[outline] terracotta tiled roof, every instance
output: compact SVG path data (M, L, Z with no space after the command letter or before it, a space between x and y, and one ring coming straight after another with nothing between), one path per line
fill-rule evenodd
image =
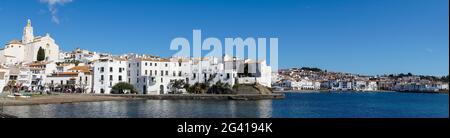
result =
M114 60L123 61L127 61L127 59L125 58L120 58L116 57L115 59L114 57Z
M76 66L68 70L75 70L83 72L90 72L90 67L88 66Z

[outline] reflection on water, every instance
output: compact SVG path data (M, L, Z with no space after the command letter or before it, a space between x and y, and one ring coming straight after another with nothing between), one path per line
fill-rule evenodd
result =
M147 100L125 101L116 101L50 105L18 106L4 107L6 113L26 118L449 118L449 109L448 94L427 94L405 93L300 93L290 93L286 95L286 99L280 100L237 101L222 100L218 101L214 100Z
M231 118L270 118L272 114L272 100L248 101L220 101L206 100L202 101L188 100L138 100L136 101L117 101L95 102L84 103L66 104L42 105L25 106L5 107L5 112L14 114L24 118L104 118Z

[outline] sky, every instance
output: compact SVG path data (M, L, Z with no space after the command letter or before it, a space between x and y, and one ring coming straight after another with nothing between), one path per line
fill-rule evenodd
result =
M169 50L170 42L177 37L185 37L192 43L192 30L197 29L202 29L202 38L213 37L219 38L223 43L225 38L247 37L262 38L279 38L279 67L284 68L308 66L317 67L331 71L339 71L369 75L399 73L409 73L427 75L448 75L449 69L449 0L444 0L125 0L0 0L0 43L6 43L13 39L20 39L27 19L32 19L35 35L44 35L48 33L54 38L62 50L69 51L77 47L90 50L115 54L134 53L155 55L167 57L177 52Z

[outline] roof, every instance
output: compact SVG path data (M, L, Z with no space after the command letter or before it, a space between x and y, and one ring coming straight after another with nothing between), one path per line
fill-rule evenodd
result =
M137 58L137 60L143 61L147 61L162 62L170 62L170 60L165 58Z
M27 64L29 66L42 66L48 64L45 62L35 62Z
M15 56L8 55L4 55L5 57L9 57L16 58Z
M75 66L75 67L68 69L71 70L75 70L80 71L85 73L86 72L90 72L90 67L88 66Z
M113 58L114 60L123 61L127 61L127 59L126 58L122 58L117 57Z
M22 42L18 40L11 40L11 41L6 44L22 44Z
M52 74L51 78L52 77L71 77L78 76L78 73L76 72L61 72L57 73Z

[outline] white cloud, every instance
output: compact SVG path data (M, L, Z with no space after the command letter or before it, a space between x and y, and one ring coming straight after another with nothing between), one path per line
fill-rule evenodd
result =
M49 11L51 14L52 18L51 18L54 23L59 24L60 22L60 21L57 15L58 11L58 10L57 6L59 5L63 5L74 1L72 0L38 0L42 3L46 3L48 5Z

